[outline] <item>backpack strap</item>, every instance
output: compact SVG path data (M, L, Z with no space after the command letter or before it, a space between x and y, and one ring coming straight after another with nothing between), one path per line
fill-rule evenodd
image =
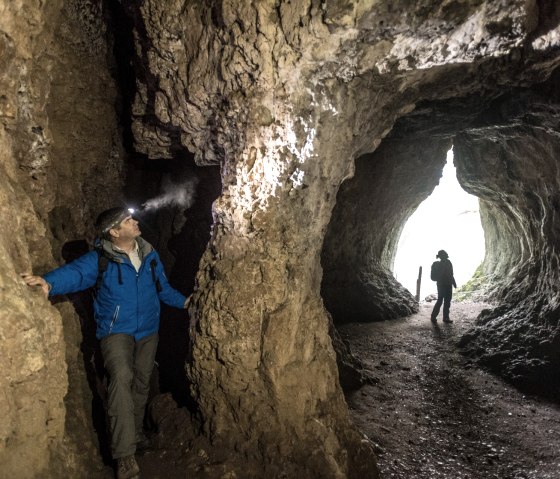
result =
M98 255L98 272L96 281L94 289L96 295L101 287L103 279L104 274L108 267L109 259L103 252L101 248L95 248Z
M152 279L156 286L156 289L159 294L162 290L162 288L159 279L157 277L155 269L157 265L157 261L153 258L150 263L150 266L152 275Z
M98 255L98 272L95 287L95 295L101 287L103 281L103 277L106 270L107 270L110 259L104 253L101 248L95 248ZM155 269L157 265L157 261L155 259L151 259L150 266L152 275L152 279L156 286L156 289L158 293L162 291L162 288L159 279L157 277ZM119 285L123 285L121 266L119 262L115 262L117 266L118 277L118 281Z

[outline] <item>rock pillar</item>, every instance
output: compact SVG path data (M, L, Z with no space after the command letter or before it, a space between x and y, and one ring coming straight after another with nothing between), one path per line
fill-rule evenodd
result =
M264 470L293 477L351 477L358 469L354 456L363 453L361 468L376 474L371 452L351 426L339 382L335 356L328 330L328 320L320 295L321 268L319 259L324 235L335 199L336 189L353 164L340 155L347 145L344 133L337 133L327 118L292 114L270 126L256 129L249 135L246 147L224 165L224 192L214 206L215 222L209 247L202 261L193 308L194 361L189 370L207 434L216 445L222 444L260 463Z

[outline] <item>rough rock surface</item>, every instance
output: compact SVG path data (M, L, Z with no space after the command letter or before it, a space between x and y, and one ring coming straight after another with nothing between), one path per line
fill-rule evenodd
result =
M559 299L557 292L559 261L557 247L560 225L557 213L560 204L558 164L560 145L558 138L560 111L560 79L557 74L546 83L532 89L515 90L495 101L491 110L480 116L480 126L458 136L456 143L456 160L461 181L465 188L483 199L483 225L485 230L487 251L482 270L488 298L500 304L497 308L483 312L477 321L476 326L463 340L468 352L509 379L525 385L537 385L557 394L560 390L560 345Z
M78 476L85 467L89 477L95 477L101 466L97 441L91 422L91 393L84 366L87 362L80 351L82 339L80 319L69 303L61 304L58 312L37 292L30 292L19 277L19 273L42 273L60 263L63 246L71 240L89 235L94 216L105 206L119 197L121 188L122 155L115 111L116 90L107 65L107 45L100 3L74 0L44 2L22 1L0 3L0 115L1 223L0 248L2 252L0 317L2 370L0 378L2 429L0 436L0 468L6 477L59 477Z
M27 239L29 234L37 239L45 236L45 226L37 219L32 203L19 183L17 166L12 153L12 141L3 128L0 133L0 226L3 231L10 231L10 238L0 242L0 257L2 265L0 276L0 290L1 316L0 335L2 343L0 386L0 411L2 418L0 433L0 469L12 477L33 477L49 466L51 452L59 447L63 437L65 422L65 412L63 401L68 382L66 371L62 325L58 315L38 293L30 294L17 275L31 269L32 260Z
M210 446L207 453L232 464L227 473L245 477L378 477L372 449L352 425L340 387L328 319L320 293L322 248L341 183L354 175L354 159L374 151L389 134L396 120L428 101L444 102L470 95L470 104L496 99L504 89L543 82L560 62L557 2L516 0L465 0L404 2L295 0L290 2L229 0L203 2L192 0L120 1L131 21L136 92L129 110L135 149L150 158L177 158L188 149L199 165L221 165L222 193L214 203L211 239L202 259L191 304L192 362L187 370L203 423L201 442ZM76 338L65 334L66 352L60 316L40 298L26 294L16 274L26 268L41 272L54 265L50 249L57 253L73 234L83 238L97 210L118 198L122 160L113 111L114 86L107 73L100 3L89 1L18 2L0 2L1 87L0 98L3 209L1 242L2 316L2 347L10 361L0 379L7 428L0 438L0 456L14 477L40 477L46 468L55 476L65 466L68 475L78 467L82 438L68 432L70 420L64 421L63 399L77 405L85 381L84 372L65 398L67 378L75 378L69 358L76 360ZM534 175L526 190L506 175L485 189L483 178L471 181L485 199L487 224L498 225L492 239L505 237L523 261L511 298L502 286L495 293L505 304L484 327L513 340L532 327L539 339L495 357L531 355L529 374L555 362L556 330L555 213L541 205L555 204L553 190ZM419 184L399 215L380 230L392 236L360 249L387 268L402 224L419 198ZM497 144L470 130L457 143L481 145L479 151L505 152L510 175L520 171L516 156L500 146L508 136L498 117L495 121ZM374 263L368 283L382 288L390 279ZM539 138L553 142L555 123L549 128L529 129ZM515 145L518 152L540 152L535 141ZM478 114L480 106L453 117L458 124ZM505 195L525 194L510 205L499 199L502 186ZM503 257L489 271L505 272L510 259ZM484 167L477 151L458 154ZM508 310L512 311L520 330L506 328ZM448 132L443 141L461 131L440 117ZM423 186L426 195L439 176L436 170ZM409 297L404 308L390 306L386 312L411 309ZM530 311L533 322L525 324L519 315ZM87 423L87 408L79 407L83 424ZM64 354L69 361L70 375L64 374ZM475 340L485 345L486 334L478 333Z
M137 80L137 95L132 109L135 147L151 157L171 157L183 147L194 152L198 164L221 163L223 191L213 208L214 221L210 243L203 257L191 308L193 353L189 374L204 423L204 431L215 446L235 449L258 467L246 473L292 474L326 477L351 476L354 468L348 455L360 441L351 426L336 377L336 367L320 293L321 270L319 263L321 248L340 184L354 174L354 158L374 150L389 131L397 118L411 112L419 101L455 97L474 93L491 95L498 88L546 78L558 60L554 52L558 39L557 24L546 17L535 2L417 2L404 8L393 3L365 2L266 1L250 3L231 0L212 4L171 1L124 2L135 25ZM402 225L391 226L396 233Z

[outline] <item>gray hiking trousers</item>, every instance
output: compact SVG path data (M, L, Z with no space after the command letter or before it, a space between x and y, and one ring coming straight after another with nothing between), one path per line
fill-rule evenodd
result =
M102 338L100 342L104 365L109 377L108 392L108 411L112 457L116 459L134 454L136 450L136 444L143 436L142 425L149 391L150 379L154 365L158 341L158 334L151 335L136 342L134 337L124 334L114 334Z

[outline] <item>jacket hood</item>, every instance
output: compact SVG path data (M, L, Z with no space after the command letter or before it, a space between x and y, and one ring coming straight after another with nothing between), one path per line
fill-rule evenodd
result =
M127 258L126 254L115 249L113 243L110 241L102 238L98 238L95 242L95 248L101 249L106 257L115 262L121 263ZM152 245L141 237L137 237L136 240L138 244L140 261L142 261L146 255L148 255L153 249Z

